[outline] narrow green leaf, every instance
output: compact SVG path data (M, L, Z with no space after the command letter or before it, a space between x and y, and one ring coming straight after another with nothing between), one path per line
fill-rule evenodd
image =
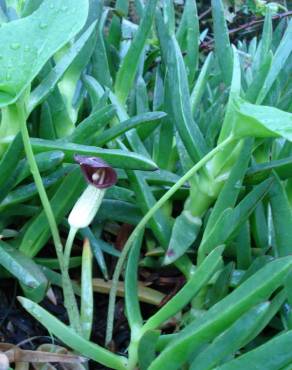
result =
M272 370L279 369L282 367L291 363L292 359L291 347L292 343L292 330L287 332L279 335L270 340L266 343L250 351L236 359L224 365L217 368L219 370L246 370L252 363L255 368L268 370Z
M236 163L231 171L228 179L225 183L223 188L219 195L208 220L203 235L202 242L206 239L209 233L214 226L223 211L229 207L234 207L238 196L240 192L243 178L249 163L251 153L252 145L252 140L246 140L243 144L243 146L240 152Z
M73 206L85 184L79 168L77 168L69 174L63 181L54 195L50 200L52 209L58 224L63 218ZM45 213L44 213L43 209L30 223L24 234L18 250L31 257L35 256L46 243L50 236L50 230Z
M137 328L142 326L143 321L140 308L138 293L138 267L140 252L144 233L144 229L136 238L129 254L126 270L125 281L125 294L126 310L128 322L131 330L136 330Z
M214 338L233 323L247 311L257 304L268 298L277 288L283 284L283 281L292 267L292 257L284 257L268 264L247 280L225 298L214 306L200 319L196 320L185 328L177 335L175 340L170 343L153 362L148 370L159 370L163 367L167 367L170 370L180 369L182 364L186 362L190 356L198 347ZM290 349L291 345L289 342L289 354L291 355Z
M291 41L292 35L292 21L290 21L286 31L274 56L271 67L257 98L256 103L261 104L264 100L272 87L278 76L285 64L292 50L292 45Z
M164 264L168 264L172 263L184 254L187 250L195 241L200 231L202 223L201 218L192 216L191 212L185 209L176 219L173 227L168 248L166 252L164 260Z
M114 167L120 168L131 169L137 169L146 171L148 170L152 171L157 169L157 168L153 161L141 155L131 152L126 152L121 150L115 149L105 149L97 148L94 146L81 145L81 144L66 143L61 141L56 141L37 139L31 139L31 143L35 153L54 150L59 150L63 151L65 155L64 159L68 161L73 162L73 157L75 153L86 155L97 156L105 160Z
M218 220L215 224L213 228L210 232L207 238L202 241L199 248L199 254L202 256L208 254L215 246L223 244L229 241L235 234L239 229L242 223L246 221L260 200L265 196L272 184L273 179L268 179L253 189L234 209L228 208L222 213Z
M232 51L227 26L224 14L224 9L223 5L222 0L212 0L212 11L214 26L215 48L216 53L221 70L222 75L224 79L225 85L230 85L232 77L233 61Z
M276 256L286 256L292 254L292 214L290 205L284 188L278 176L274 173L274 181L271 188L269 192L269 197L271 206L272 216L274 228L276 249Z
M47 171L51 171L55 169L57 166L61 164L64 158L64 153L61 151L52 151L50 152L40 153L34 156L37 163L40 173ZM19 171L15 184L16 185L20 183L24 180L31 175L30 169L28 164L27 159L22 159L19 163L17 167L17 172Z
M256 164L249 168L244 179L244 184L251 185L257 184L264 180L271 175L272 171L275 171L278 176L283 180L288 179L292 177L292 156L290 156L285 158L277 160L273 160L269 162Z
M195 271L188 281L180 291L171 299L157 312L147 320L143 327L143 330L157 329L162 324L167 320L172 317L186 306L198 293L209 281L213 275L218 269L221 266L222 260L221 256L224 249L224 247L220 246L213 251Z
M87 340L89 340L91 335L93 320L93 312L94 306L93 297L92 274L92 255L88 239L85 239L83 246L82 254L81 287L81 301L80 316L80 320L83 336Z
M209 75L211 65L213 61L213 54L212 52L208 54L208 55L201 70L190 96L190 103L193 115L196 114L199 108L199 104L203 95L204 91L206 87Z
M19 204L28 200L38 195L38 191L36 186L34 182L32 183L26 184L18 187L12 191L8 193L8 194L0 203L0 210L6 209L6 207L16 204ZM50 187L66 176L74 169L74 166L66 166L65 168L61 168L53 172L49 175L45 177L42 177L42 181L45 188Z
M16 171L15 169L23 155L23 144L22 139L19 133L10 144L0 161L0 173L6 176L0 176L0 201L2 201L8 193L14 184L17 176L20 169Z
M150 330L152 331L147 331L142 337L139 343L138 353L139 365L140 370L147 370L151 364L155 357L156 348L156 344L160 333L159 331Z
M115 92L117 96L121 103L125 103L126 100L134 81L138 66L138 64L141 54L143 51L148 36L150 32L156 8L157 0L149 0L145 8L142 20L134 38L132 42L129 50L123 60L116 77L115 88Z
M191 110L187 78L186 72L183 59L177 42L174 36L170 37L166 35L165 25L163 23L161 17L157 17L158 32L165 65L167 65L168 71L167 76L168 90L170 94L170 103L168 106L170 110L167 112L172 119L187 150L190 157L196 162L207 152L207 147L204 139L198 127L193 120Z
M229 328L219 336L204 350L197 356L196 356L191 365L190 370L208 370L212 369L221 363L227 357L234 354L242 345L253 331L256 329L263 317L267 312L269 308L269 302L264 302L256 306L247 312L241 317Z
M108 105L100 109L94 111L86 118L81 122L80 122L71 135L65 138L65 141L79 144L87 144L85 143L91 144L93 138L98 132L101 129L105 126L110 123L110 122L114 117L116 113L116 109L111 105Z
M25 292L32 299L36 301L40 301L44 298L46 291L48 287L48 282L45 276L39 267L36 263L15 248L4 242L0 240L0 264L10 273L17 278L22 285Z
M127 361L124 357L116 355L98 345L88 341L80 336L73 330L64 324L37 304L23 297L19 297L18 300L25 309L47 329L74 350L89 358L110 368L118 370L126 370Z
M143 125L149 123L155 122L159 123L159 120L167 115L163 112L149 112L147 113L143 113L136 116L132 117L125 121L120 123L121 124L116 125L105 131L99 135L97 137L94 141L95 146L102 146L111 140L112 140L133 128L137 128L139 125Z

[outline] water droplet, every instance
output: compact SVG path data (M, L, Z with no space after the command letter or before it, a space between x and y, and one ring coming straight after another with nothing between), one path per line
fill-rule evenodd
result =
M40 30L41 29L43 29L47 28L48 24L45 22L41 22L39 25Z
M24 51L28 52L30 50L29 46L26 45L24 48Z
M12 74L8 72L6 75L6 80L9 81L10 81L12 77L11 75Z
M55 5L54 7L54 4L50 4L49 7L50 9L54 9Z
M15 42L15 43L10 44L11 49L16 50L20 48L20 44Z
M61 9L63 11L67 11L68 10L68 6L62 6Z

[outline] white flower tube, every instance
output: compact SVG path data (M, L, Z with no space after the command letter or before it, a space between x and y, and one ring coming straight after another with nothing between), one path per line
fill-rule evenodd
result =
M100 206L104 196L106 189L100 189L90 184L89 184L85 190L75 204L69 215L68 220L70 227L77 229L83 228L87 227L91 223L97 212Z

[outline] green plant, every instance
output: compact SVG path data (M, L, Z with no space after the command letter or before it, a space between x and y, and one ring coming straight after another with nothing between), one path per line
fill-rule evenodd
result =
M291 168L292 114L291 95L292 23L283 18L274 30L271 11L266 11L262 35L249 41L241 40L231 46L222 0L211 1L215 49L207 55L200 48L200 24L195 0L187 0L180 21L176 20L173 2L169 0L140 2L117 1L115 9L105 7L101 2L84 0L77 2L44 0L18 3L15 9L22 18L3 25L0 30L0 39L5 46L0 61L4 75L0 86L1 126L1 156L0 169L9 175L0 177L0 220L4 230L12 225L11 217L20 213L24 220L10 242L1 242L0 264L20 281L25 297L19 297L21 304L53 334L77 352L112 369L195 369L221 369L249 368L288 369L291 364L291 321L292 215ZM121 356L90 341L94 308L92 270L93 255L106 279L109 275L103 253L118 257L111 283L105 345L113 340L115 302L121 277L123 278L126 314L130 329L130 340L127 356ZM140 293L139 266L150 269L176 268L186 281L181 289L145 320L139 301ZM118 183L106 191L89 186L80 198L86 184L72 158L77 153L81 166L88 165L88 156L101 158L109 163L86 175L87 180L102 182L105 168L112 174L111 166L117 169ZM69 319L69 326L62 323L38 304L44 297L49 283L62 285ZM100 235L107 221L134 225L134 229L120 252L104 241ZM58 259L34 258L46 245L52 235ZM75 238L85 239L81 258L70 256ZM70 278L70 266L81 266L81 287ZM176 330L171 334L165 334L163 325L176 316ZM59 232L68 233L67 215L71 212L68 238L64 251ZM126 19L130 5L140 24ZM79 220L75 210L81 206L84 219ZM75 295L81 296L80 311ZM34 182L30 183L29 166ZM105 163L93 158L94 163Z

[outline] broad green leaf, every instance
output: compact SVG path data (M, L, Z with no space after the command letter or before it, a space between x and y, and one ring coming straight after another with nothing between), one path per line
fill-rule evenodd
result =
M25 89L31 82L51 56L75 36L81 29L86 21L88 9L88 0L65 0L61 3L56 0L45 0L36 11L27 17L7 23L2 25L0 31L1 54L0 65L0 106L2 107L15 102Z
M240 98L238 98L233 100L233 115L234 113L232 132L234 136L239 138L251 136L262 138L277 137L282 137L292 142L292 114L273 107L256 105L247 102Z
M90 40L94 32L95 28L95 23L93 23L70 48L66 54L60 59L54 68L49 73L31 93L29 99L27 111L32 112L34 108L44 100L51 92L57 84L62 77L66 71L78 56L81 50Z

